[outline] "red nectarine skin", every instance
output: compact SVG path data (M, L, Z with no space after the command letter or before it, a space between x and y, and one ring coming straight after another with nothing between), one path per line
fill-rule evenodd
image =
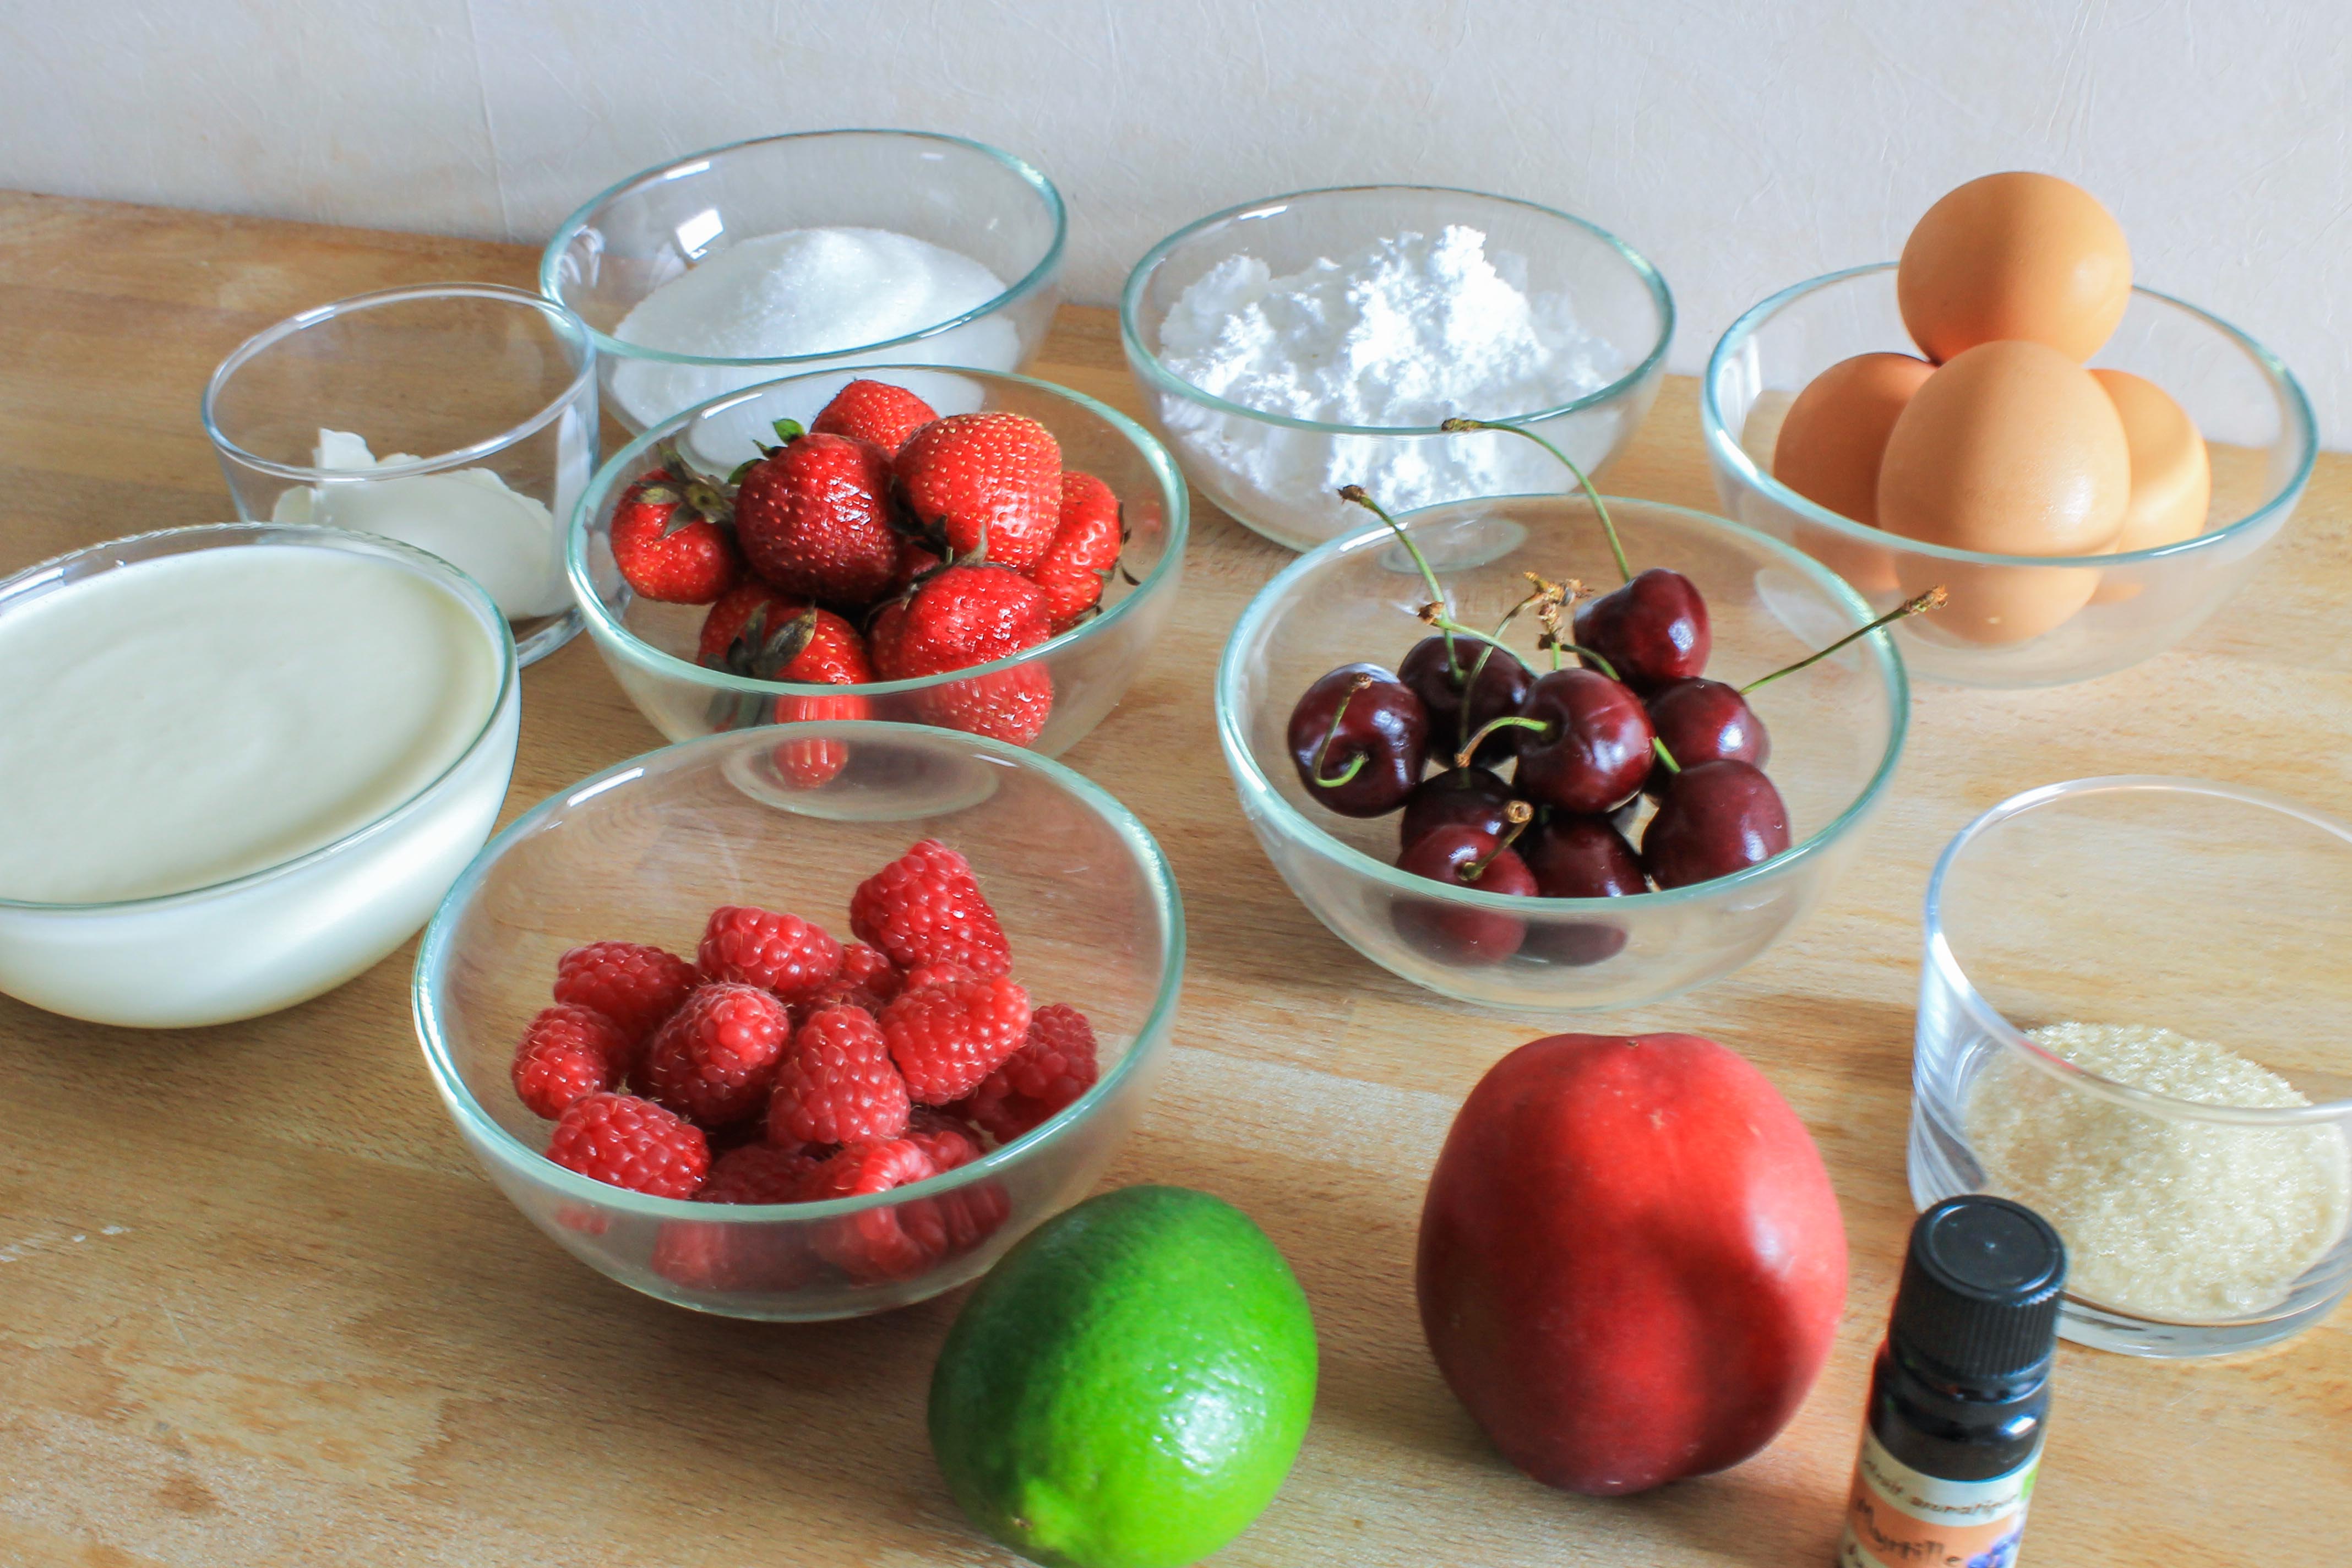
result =
M1696 1036L1609 1037L1559 1035L1523 1045L1487 1071L1457 1114L1427 1190L1415 1275L1425 1337L1445 1380L1507 1459L1543 1483L1592 1495L1628 1493L1734 1465L1761 1449L1794 1414L1829 1352L1844 1297L1847 1258L1842 1218L1818 1151L1801 1122L1763 1074L1734 1052Z

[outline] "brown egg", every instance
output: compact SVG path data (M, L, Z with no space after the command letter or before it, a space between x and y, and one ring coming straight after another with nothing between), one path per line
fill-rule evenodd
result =
M1982 344L1961 353L1930 375L1897 418L1882 461L1877 501L1879 524L1890 532L1957 549L2018 555L2089 555L2110 550L2121 531L2130 488L2129 453L2119 416L2099 382L2063 354L2039 342L2007 341ZM2095 570L1970 566L1908 554L1898 558L1898 580L1906 594L1943 583L1953 600L1933 618L1942 632L1988 645L2021 641L2053 628L2086 604L2098 584Z
M1988 175L1963 184L1936 202L1916 225L1904 247L1896 277L1898 305L1907 330L1928 358L1944 363L1981 343L2011 338L2042 342L2079 363L2088 359L2112 334L2129 301L2131 277L2130 251L2119 225L2097 200L2072 183L2042 174L2013 172Z
M1874 352L1841 361L1816 375L1792 403L1780 426L1773 453L1771 473L1790 489L1842 517L1875 527L1877 479L1886 439L1906 404L1936 368L1913 356ZM1795 542L1864 594L1891 592L1897 585L1893 554L1818 526L1799 523Z
M2124 525L2113 549L2121 552L2147 549L2190 538L2205 531L2211 493L2211 471L2207 447L2193 421L2174 399L2155 384L2127 372L2100 368L2090 372L2107 392L2121 419L2129 452L2132 482ZM2136 596L2143 586L2126 567L2104 574L2094 603L2117 603Z

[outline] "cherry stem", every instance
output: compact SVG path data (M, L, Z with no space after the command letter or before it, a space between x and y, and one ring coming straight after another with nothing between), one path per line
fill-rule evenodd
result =
M1857 629L1791 664L1758 679L1738 689L1743 698L1765 684L1804 668L1834 653L1867 635L1903 618L1940 608L1949 601L1945 586L1937 585L1908 601Z
M1604 677L1622 683L1622 678L1609 659L1596 649L1564 639L1554 634L1547 637L1544 643L1552 650L1555 671L1559 668L1559 654L1564 649L1591 661Z
M1525 830L1533 818L1533 807L1524 801L1513 799L1506 807L1506 827L1494 848L1462 868L1462 879L1467 882L1476 882L1495 858L1510 847Z
M1496 626L1493 638L1481 647L1479 655L1467 678L1462 684L1463 699L1457 711L1457 742L1467 744L1473 693L1496 648L1504 647L1500 639L1515 619L1523 612L1540 602L1556 599L1565 592L1531 573L1524 574L1536 585L1534 591L1508 610Z
M1654 737L1653 745L1654 755L1672 773L1679 774L1683 770L1661 740Z
M1399 522L1360 485L1350 484L1340 488L1337 493L1341 500L1365 508L1372 512L1390 528L1418 567L1433 600L1443 605L1444 593L1425 556ZM1446 637L1449 671L1458 679L1462 673L1449 626Z
M1584 471L1553 442L1531 429L1520 426L1455 417L1444 420L1439 427L1445 432L1500 431L1518 435L1538 444L1568 468L1597 511L1613 557L1623 581L1630 582L1633 575L1605 502Z
M1504 728L1516 727L1549 731L1551 727L1550 721L1507 714L1499 716L1485 724L1465 742L1454 759L1457 768L1468 768L1477 748L1492 734Z
M1368 674L1360 674L1351 682L1335 710L1329 726L1313 758L1311 779L1318 787L1336 788L1343 786L1360 773L1368 762L1367 753L1360 751L1352 757L1341 774L1335 778L1325 778L1323 773L1328 752L1336 741L1348 707L1353 697L1374 684L1374 678Z

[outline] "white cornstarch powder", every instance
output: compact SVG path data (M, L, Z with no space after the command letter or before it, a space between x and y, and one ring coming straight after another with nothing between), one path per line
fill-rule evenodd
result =
M1978 1076L1966 1106L1967 1131L1991 1191L2031 1205L2050 1220L2067 1243L2072 1291L2112 1308L2164 1318L2202 1320L2256 1313L2283 1301L2294 1279L2322 1258L2344 1233L2352 1203L2352 1152L2336 1126L2262 1128L2155 1116L2066 1085L2011 1052L1998 1052ZM2028 1031L2035 1044L2096 1076L2172 1099L2232 1107L2298 1107L2310 1102L2282 1077L2225 1048L2158 1027L2063 1023Z
M1508 418L1556 406L1611 384L1626 367L1612 345L1580 330L1564 294L1528 294L1524 259L1503 253L1489 257L1480 230L1452 225L1433 237L1411 231L1276 279L1264 261L1243 254L1220 261L1182 293L1161 327L1160 358L1169 372L1204 392L1254 410L1321 423L1387 427L1433 426L1449 417ZM1246 486L1274 496L1330 491L1358 482L1392 510L1477 495L1557 490L1566 479L1559 465L1528 442L1486 433L1407 442L1381 438L1310 437L1168 402L1163 414L1184 444Z

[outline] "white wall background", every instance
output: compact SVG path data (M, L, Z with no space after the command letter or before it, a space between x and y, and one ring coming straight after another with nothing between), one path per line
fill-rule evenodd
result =
M1067 284L1075 299L1109 303L1129 263L1163 233L1215 207L1306 185L1388 180L1471 185L1560 205L1617 232L1663 268L1683 309L1674 367L1694 371L1734 314L1776 287L1834 267L1892 256L1924 205L1965 177L2003 167L2045 168L2084 183L2114 208L2133 239L2140 279L2213 309L2265 341L2305 377L2334 447L2352 440L2352 0L831 0L831 4L617 0L0 0L0 184L45 191L537 241L587 195L638 168L705 145L779 130L894 124L953 131L1017 151L1057 181L1075 215Z

